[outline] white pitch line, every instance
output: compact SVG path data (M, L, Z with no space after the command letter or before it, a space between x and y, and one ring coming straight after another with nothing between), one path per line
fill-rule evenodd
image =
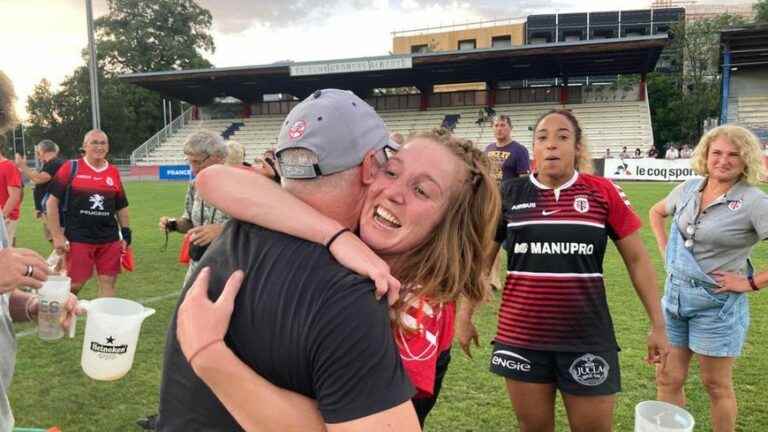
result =
M135 301L143 305L153 303L170 298L177 297L181 294L181 290L176 292L172 292L157 296L144 299L136 300ZM17 339L33 335L37 333L37 328L32 328L15 334Z

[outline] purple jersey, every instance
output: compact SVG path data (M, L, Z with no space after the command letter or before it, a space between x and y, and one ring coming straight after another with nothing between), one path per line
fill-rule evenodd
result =
M484 150L491 162L492 172L493 176L499 184L503 181L523 175L528 173L530 163L529 154L526 148L515 140L505 146L499 147L494 143L489 144Z

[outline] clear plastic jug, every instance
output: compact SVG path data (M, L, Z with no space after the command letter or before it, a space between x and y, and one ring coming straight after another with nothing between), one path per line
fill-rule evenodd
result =
M637 404L635 408L635 432L692 432L695 424L694 418L686 410L675 405L659 401L644 401Z
M155 313L154 309L146 308L140 304L129 300L117 298L101 298L90 301L86 300L80 301L79 305L87 311L87 318L81 360L81 366L86 375L94 379L109 381L121 378L131 369L137 345L141 325L144 319Z

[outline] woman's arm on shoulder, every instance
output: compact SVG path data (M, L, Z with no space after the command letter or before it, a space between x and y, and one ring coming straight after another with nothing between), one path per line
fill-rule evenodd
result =
M272 180L251 171L223 165L214 165L203 170L196 179L195 186L203 199L234 218L252 223L314 242L324 244L337 232L342 228L340 223L322 214L283 189Z

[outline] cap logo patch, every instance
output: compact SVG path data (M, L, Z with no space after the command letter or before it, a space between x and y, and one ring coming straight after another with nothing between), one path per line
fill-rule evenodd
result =
M289 138L295 140L300 138L304 135L306 127L306 121L300 120L294 123L292 127L289 128L288 133Z

